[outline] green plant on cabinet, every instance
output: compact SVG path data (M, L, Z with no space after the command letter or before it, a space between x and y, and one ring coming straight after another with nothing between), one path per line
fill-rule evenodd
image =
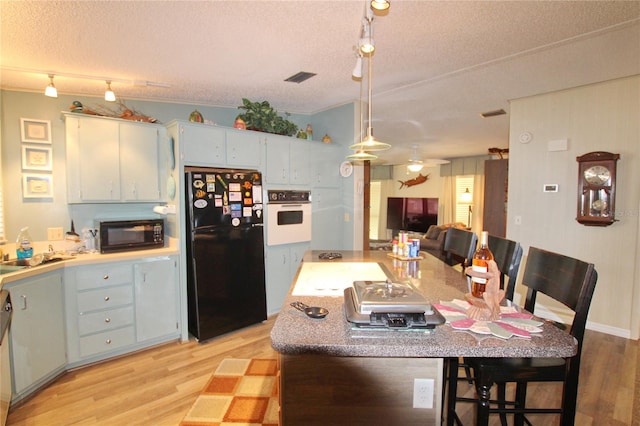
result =
M288 136L295 136L298 130L298 126L278 114L278 113L266 100L261 102L252 102L246 98L242 98L243 104L237 108L244 110L245 112L237 116L245 122L247 129Z

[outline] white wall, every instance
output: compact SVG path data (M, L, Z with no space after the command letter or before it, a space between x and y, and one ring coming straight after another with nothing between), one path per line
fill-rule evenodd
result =
M640 75L511 101L510 114L510 151L507 237L520 242L526 253L530 245L553 251L594 263L599 276L590 311L588 328L635 339L639 338L640 304L640 270L637 265L639 258L640 150ZM590 227L579 224L576 220L578 166L576 157L592 151L603 151L619 153L616 205L617 222L607 227ZM548 140L568 139L568 149L564 151L549 151ZM542 186L549 183L559 184L558 193L542 193ZM519 142L519 135L526 130L533 135L532 142L525 144ZM559 308L543 298L538 301L554 311ZM515 216L521 217L522 225L515 225ZM524 296L523 287L519 285L518 291Z

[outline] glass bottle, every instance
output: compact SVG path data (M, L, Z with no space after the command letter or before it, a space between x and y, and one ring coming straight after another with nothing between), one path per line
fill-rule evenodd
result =
M31 237L28 231L28 227L25 227L20 230L16 242L16 254L18 259L25 259L33 257L33 245Z
M480 272L488 272L488 261L494 259L494 257L488 246L488 232L486 231L481 232L480 246L475 252L472 259L472 270ZM481 298L486 289L487 279L471 276L472 286L472 294L474 297Z

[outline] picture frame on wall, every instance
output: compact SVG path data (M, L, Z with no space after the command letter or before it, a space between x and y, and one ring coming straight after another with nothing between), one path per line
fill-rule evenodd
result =
M42 120L26 118L20 118L21 126L21 140L25 143L33 143L50 144L52 143L51 134L51 122L48 120Z
M22 169L25 170L52 171L52 147L41 146L23 145L22 148Z
M53 182L52 175L42 174L37 174L23 173L23 198L53 198Z

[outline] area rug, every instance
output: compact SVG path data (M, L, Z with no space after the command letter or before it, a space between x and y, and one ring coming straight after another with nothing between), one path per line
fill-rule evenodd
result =
M180 424L180 426L217 426L250 425L277 426L279 422L279 411L277 387L277 361L273 359L241 359L225 358L219 365L203 390Z

